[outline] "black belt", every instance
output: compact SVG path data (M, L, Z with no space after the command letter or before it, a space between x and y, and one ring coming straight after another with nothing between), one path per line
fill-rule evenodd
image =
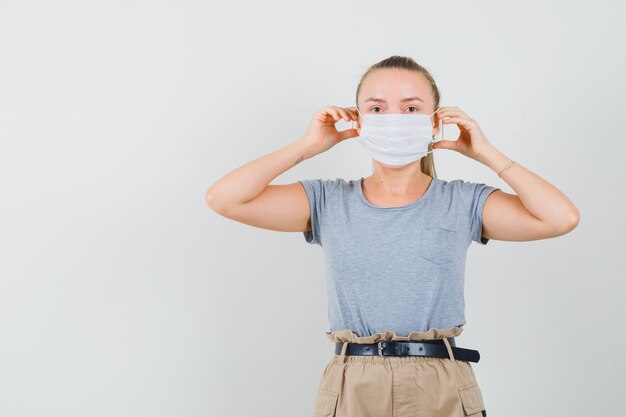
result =
M400 341L382 340L378 342L369 344L362 344L349 342L346 351L346 355L392 356L431 356L435 357L450 358L447 349L442 339L435 339L431 340L411 341ZM478 362L480 358L479 352L475 350L457 347L454 336L448 338L455 359L463 361ZM335 348L335 355L340 355L343 343L337 342Z

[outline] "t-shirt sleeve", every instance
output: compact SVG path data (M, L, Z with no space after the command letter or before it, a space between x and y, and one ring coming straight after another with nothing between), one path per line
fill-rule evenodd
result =
M486 245L490 239L482 236L483 216L483 207L489 195L500 188L492 186L482 183L478 183L459 180L459 185L458 189L462 199L468 212L470 236L471 240L483 245Z
M322 234L321 225L324 212L327 203L328 197L332 194L333 186L338 181L318 179L308 179L299 181L303 186L309 201L311 225L312 230L303 232L306 243L322 245Z

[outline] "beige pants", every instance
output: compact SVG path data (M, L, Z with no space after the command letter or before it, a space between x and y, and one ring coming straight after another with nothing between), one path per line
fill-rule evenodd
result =
M481 392L469 361L455 360L448 338L458 336L462 331L461 326L447 329L431 329L426 332L413 332L406 336L398 336L392 331L361 337L348 330L325 333L333 343L343 342L342 352L338 355L334 355L325 367L319 385L314 408L314 417L482 417L486 415ZM424 340L443 339L449 354L447 358L420 356L369 356L345 355L348 343L374 343L380 340Z

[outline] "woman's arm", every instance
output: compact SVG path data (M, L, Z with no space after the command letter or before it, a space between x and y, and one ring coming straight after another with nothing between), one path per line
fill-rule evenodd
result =
M218 214L236 221L261 228L279 231L311 231L310 218L310 207L306 193L302 185L298 182L282 185L268 185L272 180L297 164L329 149L342 140L357 136L356 129L349 129L339 132L335 128L336 121L343 118L347 122L357 120L356 111L328 105L314 115L305 135L293 143L278 150L249 162L233 170L214 183L205 193L205 199L208 206Z
M478 123L457 106L442 107L436 112L437 118L445 124L453 123L458 126L461 135L455 140L441 140L433 145L433 149L439 148L453 150L488 166L501 175L503 179L518 195L512 194L497 190L491 193L483 205L482 222L482 236L495 240L526 241L542 239L560 236L574 229L578 224L580 215L573 203L559 190L547 181L525 168L517 162L507 169L502 171L510 160L487 140Z
M516 162L512 166L501 173L501 178L515 191L517 195L496 191L487 198L483 210L483 236L497 240L520 241L526 241L550 238L566 234L575 228L579 222L580 216L576 207L561 191L544 179ZM477 160L491 168L497 173L501 171L511 159L507 157L492 145L489 143L481 145Z
M297 164L316 155L306 138L301 138L291 144L247 163L231 171L216 182L206 191L205 198L207 205L215 212L232 220L253 226L278 231L303 231L307 230L310 213L308 201L303 187L298 182L284 185L268 185L272 180Z

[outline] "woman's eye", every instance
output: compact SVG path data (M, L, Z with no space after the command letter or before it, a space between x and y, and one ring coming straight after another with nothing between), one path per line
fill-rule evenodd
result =
M416 107L412 106L408 108L411 109L416 109L412 112L418 111L420 110Z
M377 112L372 110L379 108L381 107L377 106L375 107L373 107L369 110L372 111L374 113L379 113Z

